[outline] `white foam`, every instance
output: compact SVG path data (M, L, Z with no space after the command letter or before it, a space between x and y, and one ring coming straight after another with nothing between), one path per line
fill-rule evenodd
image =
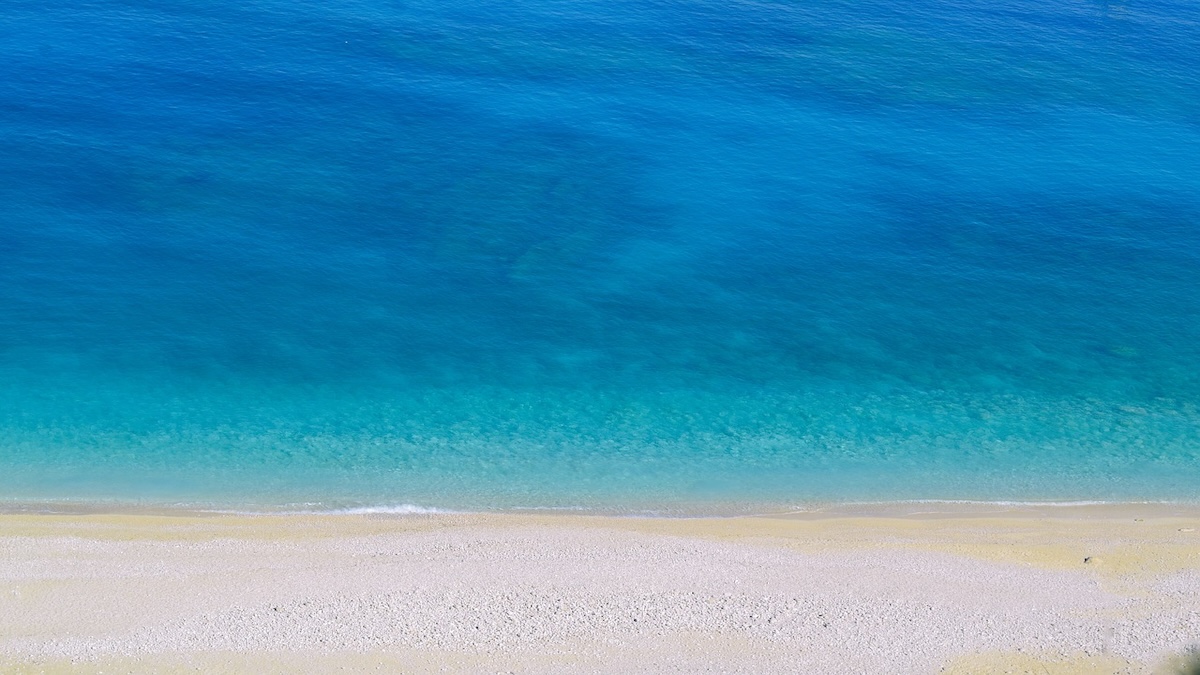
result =
M323 513L347 514L352 515L371 515L375 514L400 515L454 514L462 512L432 507L428 507L412 504L400 504L396 505L389 505L354 507L341 509L334 509Z

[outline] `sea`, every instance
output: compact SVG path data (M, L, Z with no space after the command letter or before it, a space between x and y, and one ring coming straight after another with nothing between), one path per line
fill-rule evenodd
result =
M917 501L1200 501L1200 5L1190 0L31 0L4 0L0 23L0 508L180 507L251 511L563 510L634 514L718 514L798 509L829 503Z

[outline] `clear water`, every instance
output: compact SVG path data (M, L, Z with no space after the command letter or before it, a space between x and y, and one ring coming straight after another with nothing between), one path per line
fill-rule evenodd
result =
M0 498L329 508L409 503L446 508L571 507L640 510L868 499L1196 499L1200 476L1200 6L1187 1L941 0L885 1L489 0L205 0L7 0L0 8L0 480Z

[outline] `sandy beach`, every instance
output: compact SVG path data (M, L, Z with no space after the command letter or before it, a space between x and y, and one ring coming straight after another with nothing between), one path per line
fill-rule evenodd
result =
M654 672L1139 673L1172 672L1172 660L1200 642L1200 507L1167 505L1029 506L895 504L755 517L684 519L515 514L359 515L218 515L198 513L0 514L0 670L7 672Z

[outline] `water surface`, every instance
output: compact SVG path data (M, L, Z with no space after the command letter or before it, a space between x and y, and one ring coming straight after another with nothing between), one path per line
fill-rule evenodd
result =
M0 498L328 508L407 503L448 508L578 507L629 510L869 499L1092 500L1195 499L1200 470L1200 7L1184 2L874 0L758 2L529 0L499 2L67 0L56 5L10 0L0 14L0 338Z

